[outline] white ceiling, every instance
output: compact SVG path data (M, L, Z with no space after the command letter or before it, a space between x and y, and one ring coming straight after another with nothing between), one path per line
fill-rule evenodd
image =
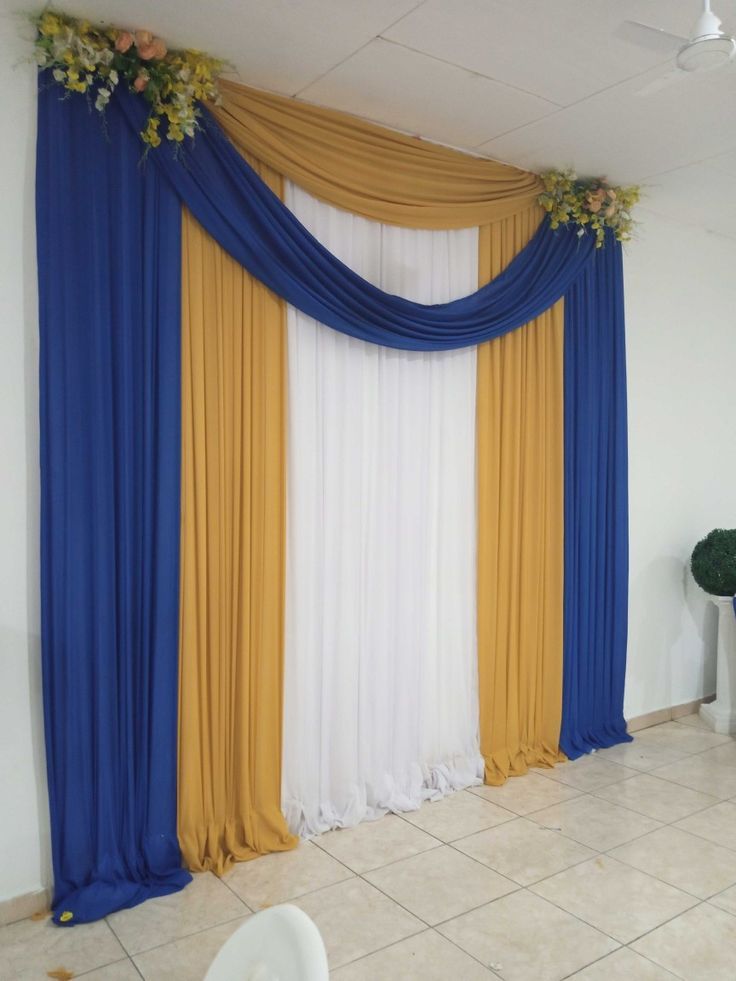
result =
M699 0L336 0L218 0L197 4L182 0L57 0L56 7L129 26L149 27L175 46L194 46L229 59L243 82L356 114L432 139L534 170L552 166L573 166L581 175L606 175L614 181L645 184L645 207L736 238L736 67L712 75L686 76L682 82L646 95L640 89L672 69L671 60L616 37L613 33L625 18L647 22L678 34L688 34L699 11ZM736 0L713 0L725 26L736 31Z

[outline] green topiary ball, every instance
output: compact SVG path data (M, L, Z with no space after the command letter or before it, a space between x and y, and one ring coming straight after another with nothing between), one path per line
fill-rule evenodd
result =
M694 579L707 593L720 596L733 596L736 592L736 529L715 529L699 542L692 551L691 568Z

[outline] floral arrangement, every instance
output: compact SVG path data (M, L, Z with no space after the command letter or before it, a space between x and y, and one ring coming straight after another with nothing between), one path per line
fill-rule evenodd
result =
M549 215L551 227L556 228L563 224L573 223L580 226L578 234L582 236L588 227L595 232L597 247L601 247L604 242L606 229L610 228L618 241L629 241L634 225L631 213L640 196L640 190L638 186L624 187L611 186L604 178L578 179L574 172L550 170L541 175L544 186L544 190L537 200Z
M87 93L98 111L104 112L115 89L121 83L141 94L150 107L147 125L140 135L148 148L161 144L161 122L165 121L165 138L178 143L198 130L199 101L219 101L217 78L224 66L223 62L195 50L169 51L163 41L146 30L130 31L93 25L85 21L47 10L33 18L37 31L35 46L37 63L41 68L51 69L54 80L70 92Z

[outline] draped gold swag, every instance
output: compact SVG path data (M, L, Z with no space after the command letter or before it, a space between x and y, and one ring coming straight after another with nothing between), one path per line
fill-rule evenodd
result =
M182 517L180 675L179 832L185 860L191 869L224 872L231 862L294 846L280 811L285 523L285 305L227 256L186 213L183 238ZM481 745L488 783L499 783L533 765L550 766L557 762L562 692L563 484L562 301L533 323L479 347L477 375L478 570L478 643ZM479 284L494 277L528 241L542 218L535 201L541 187L537 176L397 133L341 113L223 82L223 104L213 110L222 128L278 194L284 176L322 200L376 221L421 228L455 228L479 225Z
M520 212L534 204L543 186L536 175L486 159L479 158L393 131L336 111L315 106L227 82L221 82L223 104L212 111L239 151L249 154L324 201L372 220L418 228L445 229L482 225Z

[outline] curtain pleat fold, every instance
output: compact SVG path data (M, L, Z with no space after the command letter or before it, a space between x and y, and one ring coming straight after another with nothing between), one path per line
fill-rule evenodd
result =
M563 598L563 353L564 331L563 300L529 324L478 347L477 380L478 557L477 562L477 612L481 750L485 761L485 783L500 784L509 776L524 774L530 766L553 766L558 760L562 696L563 656L562 616ZM479 229L479 285L496 276L529 240L542 218L537 207Z
M286 437L285 324L283 303L243 269L184 210L182 244L182 486L180 626L179 837L185 862L192 870L224 873L231 863L295 846L280 809L285 551L285 441ZM281 179L267 171L261 175L279 192Z

